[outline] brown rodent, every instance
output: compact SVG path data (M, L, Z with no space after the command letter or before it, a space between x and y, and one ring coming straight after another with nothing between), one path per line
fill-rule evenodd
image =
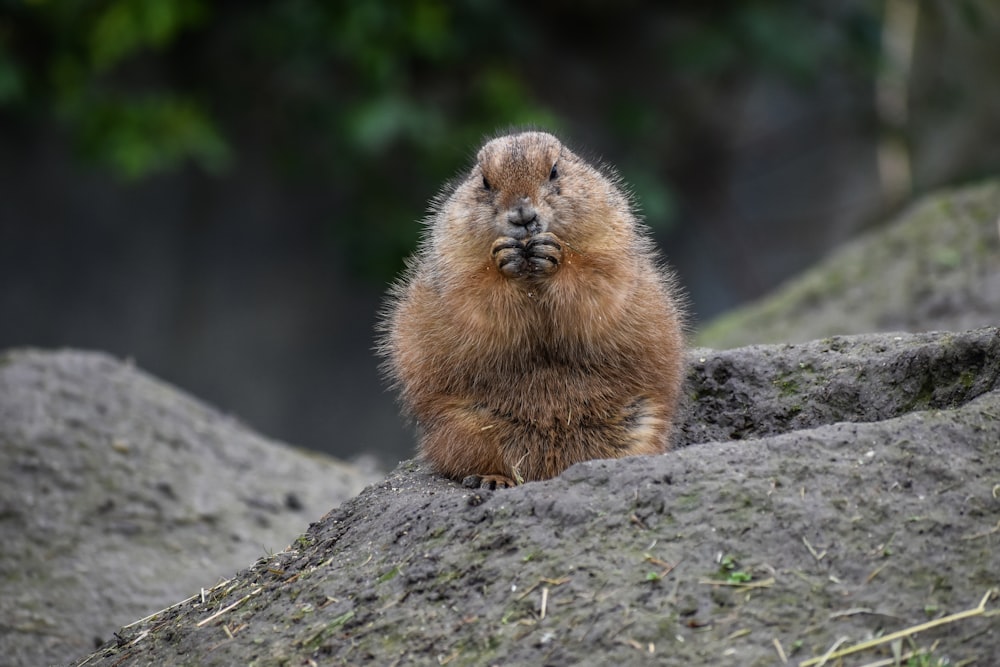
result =
M420 249L408 260L408 270L392 288L382 323L379 351L406 410L420 425L420 453L443 475L492 488L553 477L577 461L665 452L683 374L682 315L671 274L658 266L656 254L627 197L616 185L617 177L595 169L546 132L523 132L496 138L483 145L469 174L435 201Z

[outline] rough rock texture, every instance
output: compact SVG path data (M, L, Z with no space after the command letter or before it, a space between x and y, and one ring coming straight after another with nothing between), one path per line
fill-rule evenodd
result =
M284 549L313 519L358 492L372 477L345 464L267 441L245 427L126 364L99 353L18 351L0 355L0 560L0 665L40 665L61 663L110 638L117 627L210 586L261 555Z
M842 247L822 262L761 301L728 313L707 324L698 336L698 343L718 349L758 343L799 342L832 335L887 331L963 330L1000 324L1000 179L930 195L901 214L895 221Z
M740 665L809 664L810 657L982 605L967 617L920 633L896 647L903 653L932 647L933 658L989 664L1000 652L995 593L1000 536L1000 329L955 334L873 335L724 352L696 351L691 359L687 402L677 450L662 456L580 463L556 479L493 492L464 489L411 462L317 522L287 551L264 558L208 593L123 629L118 639L73 665L517 664L546 665ZM864 664L893 655L888 644L830 664Z

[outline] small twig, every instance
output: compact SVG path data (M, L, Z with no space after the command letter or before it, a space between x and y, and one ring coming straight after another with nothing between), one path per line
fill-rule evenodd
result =
M524 455L511 467L512 476L517 485L524 485L525 480L521 471L521 465L528 456L529 452L526 451Z
M91 654L85 659L76 666L77 667L83 667L95 657L100 651Z
M645 554L645 561L663 568L663 570L657 575L659 579L663 579L675 569L679 566L682 560L678 560L675 564L671 564L648 554Z
M645 561L658 566L666 568L672 568L672 566L667 562L653 556L649 554L645 554L644 559Z
M821 553L817 553L816 551L807 539L803 535L802 541L810 553L814 558L817 562L821 561L827 552L825 550Z
M866 584L871 582L879 573L889 565L888 560L869 574L865 581Z
M121 627L127 629L147 621L157 616L199 598L199 594L195 594L183 600L151 614L143 618ZM221 587L229 583L230 579L225 579L206 591L210 593ZM200 595L204 604L206 590L202 588Z
M780 642L777 638L773 638L772 642L778 655L781 660L782 664L788 664L787 657Z
M544 583L554 586L559 586L571 580L571 577L562 577L557 579L545 578L543 577L526 589L517 599L519 601L525 598L529 595L539 586Z
M964 541L969 541L977 539L988 536L995 533L1000 532L1000 521L992 528L986 531L980 533L967 536L960 538Z
M869 608L862 608L852 608L836 612L833 612L828 615L829 620L862 614L875 614L874 610Z
M542 582L536 582L530 586L521 594L517 598L518 601L522 600L530 595Z
M747 589L763 588L772 587L775 583L775 578L770 578L757 582L741 582L721 580L711 579L702 579L697 582L703 585L715 585L728 586Z
M799 667L806 667L807 664L815 664L820 666L825 665L830 658L831 658L838 647L845 642L849 641L849 637L843 636L838 639L819 659L815 659L815 663L813 661L803 662L799 663Z
M678 561L675 565L669 565L662 570L659 574L659 576L661 579L665 577L673 571L682 561Z
M149 629L144 630L138 635L128 644L126 648L130 648L149 635L150 631Z
M234 609L248 600L253 596L259 593L263 590L262 587L258 587L258 588L221 610L197 623L195 627L202 627L208 623L216 619L220 616Z
M546 614L547 603L549 592L549 588L543 586L541 596L540 619L544 619Z

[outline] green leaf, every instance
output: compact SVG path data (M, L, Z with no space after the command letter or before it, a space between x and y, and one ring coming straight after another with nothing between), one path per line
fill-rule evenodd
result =
M108 69L140 49L151 47L160 48L166 45L183 29L200 23L208 15L204 5L198 0L119 0L109 3L91 27L89 38L91 59L97 70Z
M0 105L15 102L21 100L24 94L24 80L22 71L14 62L10 60L7 54L0 50Z
M218 172L227 167L231 156L228 146L216 129L212 121L195 101L182 97L162 94L137 98L127 98L107 100L85 108L81 113L80 123L83 147L88 154L109 165L119 174L129 179L138 178L174 167L186 159L192 159L209 172Z

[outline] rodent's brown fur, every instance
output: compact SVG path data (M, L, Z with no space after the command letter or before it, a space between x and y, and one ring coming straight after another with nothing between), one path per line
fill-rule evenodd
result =
M512 486L519 482L551 478L580 460L660 453L666 450L683 371L682 317L673 277L657 265L655 252L616 177L602 174L545 132L526 132L499 137L485 144L466 178L436 202L420 249L408 262L409 269L393 288L381 327L380 354L406 409L421 426L420 452L439 472L456 479L474 477L486 485Z

